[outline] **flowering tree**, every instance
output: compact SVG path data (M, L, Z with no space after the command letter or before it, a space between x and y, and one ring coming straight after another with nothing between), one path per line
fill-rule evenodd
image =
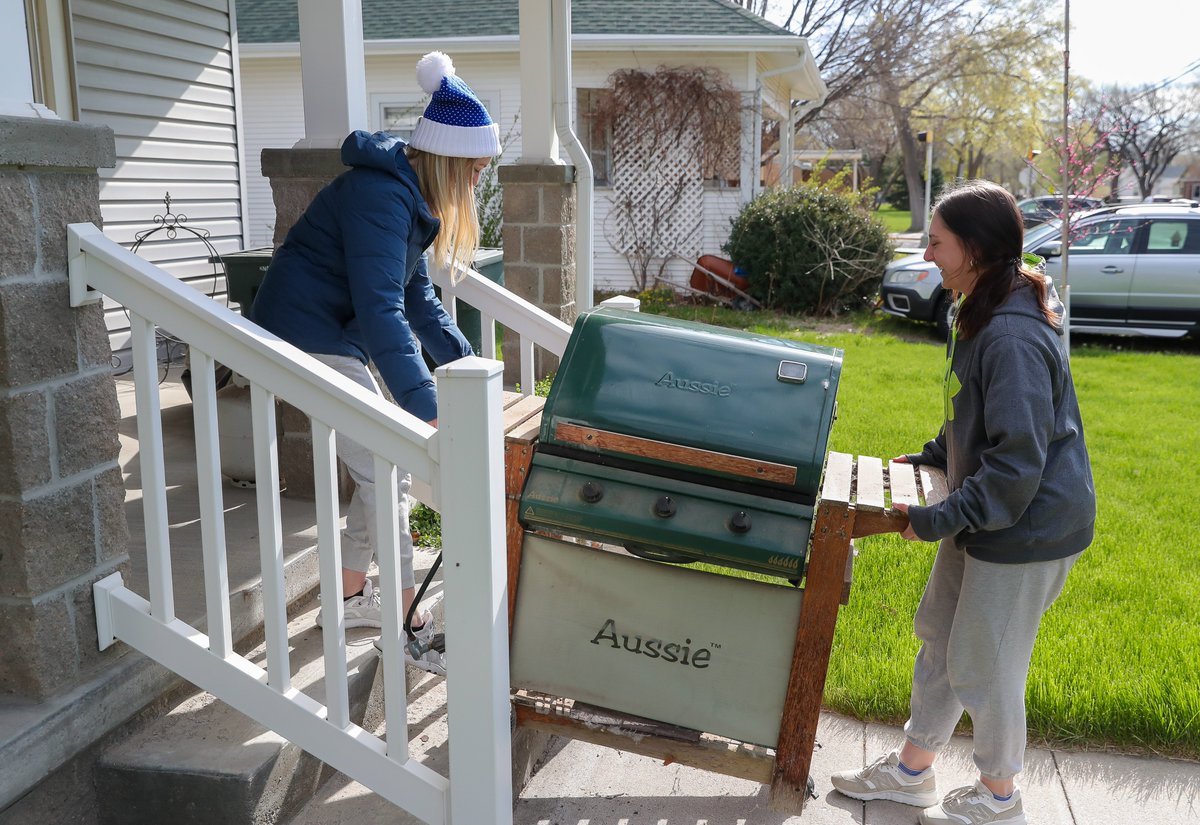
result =
M1034 173L1043 180L1049 192L1060 193L1065 179L1069 195L1100 198L1100 192L1116 178L1122 166L1122 156L1112 148L1120 138L1120 122L1112 116L1106 100L1096 98L1088 101L1074 121L1069 123L1069 138L1064 149L1064 136L1061 132L1054 134L1049 125L1043 129L1042 144L1051 150L1042 153L1042 166L1036 165L1032 156L1026 162ZM1052 163L1053 175L1041 167Z

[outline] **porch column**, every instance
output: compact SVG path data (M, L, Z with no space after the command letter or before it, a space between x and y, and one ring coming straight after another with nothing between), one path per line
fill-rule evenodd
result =
M78 222L101 223L97 168L115 165L114 139L110 128L59 120L0 116L0 297L0 512L0 665L0 692L41 701L74 688L127 649L121 644L99 652L91 584L119 569L128 575L128 537L117 431L120 416L102 307L98 302L72 310L69 299L66 225Z
M576 317L575 268L576 185L574 167L561 163L554 113L552 80L554 76L551 0L519 0L522 155L518 163L499 167L499 177L503 190L503 236L505 288L570 324ZM511 387L520 382L520 353L515 334L504 336L505 385ZM557 369L557 358L539 350L535 356L534 375L540 379Z
M512 292L566 323L573 324L576 317L575 270L576 196L575 167L561 164L519 164L499 167L499 175L503 190L503 237L505 286ZM517 335L505 334L503 342L506 386L515 386L520 380L520 355ZM539 380L557 370L558 358L540 349L535 354L534 374Z
M305 137L296 144L296 148L337 148L350 131L367 128L366 92L361 0L299 0L298 8L305 131Z

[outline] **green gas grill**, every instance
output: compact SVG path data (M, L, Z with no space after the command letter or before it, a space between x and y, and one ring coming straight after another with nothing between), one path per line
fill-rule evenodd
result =
M617 544L644 558L680 563L704 562L796 580L801 579L836 401L843 351L656 316L605 308L586 313L577 320L544 409L537 448L521 500L521 520L527 527Z

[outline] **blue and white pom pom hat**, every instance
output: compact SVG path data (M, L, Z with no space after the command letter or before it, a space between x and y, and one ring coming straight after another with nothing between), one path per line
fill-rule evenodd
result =
M494 123L486 109L467 84L457 76L450 56L435 50L427 54L419 60L416 67L419 85L433 97L416 126L409 143L415 149L444 156L474 158L492 157L501 153L498 125Z

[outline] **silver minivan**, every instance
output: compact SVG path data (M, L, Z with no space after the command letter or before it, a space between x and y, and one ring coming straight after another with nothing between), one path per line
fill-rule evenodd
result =
M1071 306L1071 327L1073 331L1175 337L1200 333L1200 205L1175 203L1118 205L1073 216L1068 266ZM939 270L917 254L889 263L880 286L883 311L914 320L933 321L943 333L947 331L951 308L948 292L942 288ZM1046 272L1061 284L1061 228L1057 220L1028 230L1024 249L1046 258Z
M1200 328L1200 208L1173 204L1139 204L1110 208L1090 213L1073 222L1068 259L1072 331L1135 334L1179 338ZM1054 240L1032 251L1046 257L1046 272L1061 284L1061 241Z

